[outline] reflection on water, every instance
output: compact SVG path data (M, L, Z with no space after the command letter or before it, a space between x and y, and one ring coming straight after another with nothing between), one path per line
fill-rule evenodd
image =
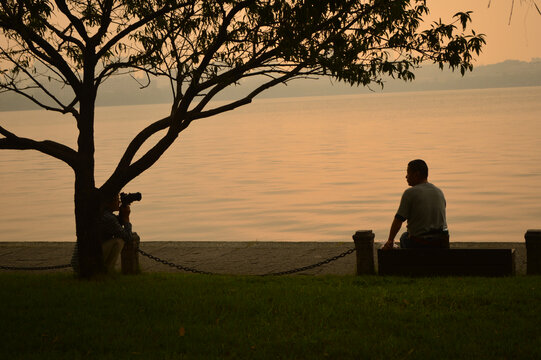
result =
M407 186L404 176L407 162L414 158L425 158L430 168L429 180L445 191L448 204L448 221L453 241L522 241L525 229L541 227L541 101L541 87L524 88L284 99L260 100L242 109L195 123L181 135L180 140L155 166L131 183L125 190L143 192L143 201L132 206L133 227L148 241L218 240L223 241L350 241L356 229L373 229L377 242L385 240L402 192ZM72 172L60 162L34 152L2 151L0 155L0 195L3 205L0 209L0 241L74 241ZM97 110L97 182L104 182L128 142L147 121L168 113L166 104L129 107L104 107ZM75 145L75 125L71 121L43 111L2 112L2 124L22 136L49 138Z

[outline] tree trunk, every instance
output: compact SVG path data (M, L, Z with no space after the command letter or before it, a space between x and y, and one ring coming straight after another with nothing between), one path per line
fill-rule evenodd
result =
M95 186L94 170L95 166L94 156L95 152L94 137L94 124L96 89L93 82L94 62L93 53L89 52L85 62L84 81L79 93L80 103L80 113L76 123L79 131L78 144L77 164L75 170L75 194L74 198L75 206L76 231L79 253L80 277L85 278L90 278L98 274L106 272L104 264L100 236L99 220L101 215L101 193Z
M75 214L78 249L80 271L79 276L83 278L91 278L96 275L107 272L104 265L100 238L99 219L101 211L98 190L94 188L89 188L80 184L76 179L75 192Z

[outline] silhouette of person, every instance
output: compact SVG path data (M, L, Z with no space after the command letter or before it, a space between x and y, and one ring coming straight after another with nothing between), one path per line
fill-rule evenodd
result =
M388 239L382 249L389 250L393 248L394 240L401 228L403 222L407 220L407 232L403 233L400 239L400 248L449 248L449 236L446 219L446 201L443 192L436 186L428 182L428 167L425 161L418 159L409 162L406 176L407 182L410 187L403 193L398 210L391 225Z
M100 239L102 247L102 254L107 272L113 271L119 256L126 242L139 241L138 235L132 232L132 227L129 216L131 212L130 205L121 205L120 202L119 194L115 194L104 206L104 210L100 218ZM72 254L71 265L76 273L80 272L78 249L78 244L76 243ZM112 214L119 210L119 215Z
M100 220L101 232L101 240L104 263L108 272L112 271L123 248L125 243L133 241L132 225L129 218L131 210L129 205L121 205L118 193L111 198L109 202L105 204L105 208ZM112 213L116 211L119 211L119 216Z

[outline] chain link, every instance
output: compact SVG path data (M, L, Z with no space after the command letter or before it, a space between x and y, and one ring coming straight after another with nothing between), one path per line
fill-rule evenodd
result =
M5 266L1 266L0 264L0 270L20 270L25 271L54 270L59 269L70 268L73 266L70 264L65 264L63 265L48 266L30 267L25 267Z
M312 269L329 263L339 259L348 255L352 253L357 249L352 248L338 255L332 257L323 261L310 265L290 270L279 272L273 273L269 273L258 275L261 276L271 276L286 275L304 271ZM178 265L168 261L152 255L138 248L138 251L143 255L155 261L171 267L174 267L180 270L186 271L194 273L203 274L215 275L217 274L205 271L198 270L193 268L186 267L182 265Z

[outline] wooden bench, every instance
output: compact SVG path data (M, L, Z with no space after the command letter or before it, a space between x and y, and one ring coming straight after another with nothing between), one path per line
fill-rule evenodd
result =
M379 249L377 254L378 256L378 267L380 275L417 276L507 276L514 275L515 271L515 249L454 249L395 249L387 251Z

